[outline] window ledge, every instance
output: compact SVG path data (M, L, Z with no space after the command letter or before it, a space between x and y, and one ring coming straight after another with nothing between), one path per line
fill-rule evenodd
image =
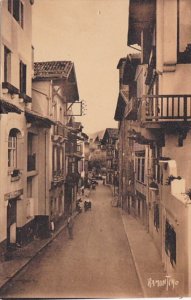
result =
M36 170L30 170L32 171L27 171L27 177L30 177L38 175L38 171Z
M20 175L19 175L15 177L11 177L11 182L19 181L21 177Z
M19 93L19 98L22 98L23 99L25 103L31 103L32 102L32 98L30 97L24 93L19 92L21 93Z

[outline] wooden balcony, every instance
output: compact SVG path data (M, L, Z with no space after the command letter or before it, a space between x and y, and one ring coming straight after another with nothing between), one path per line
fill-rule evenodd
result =
M137 98L137 103L138 115L137 119L143 122L173 122L171 121L178 122L184 122L191 121L191 95L148 95L141 98Z
M186 121L191 120L191 95L161 95L157 96L156 95L152 96L147 96L145 99L146 103L146 112L145 119L148 121Z

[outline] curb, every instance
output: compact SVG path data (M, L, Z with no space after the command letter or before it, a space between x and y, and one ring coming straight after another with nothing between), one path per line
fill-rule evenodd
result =
M126 235L127 239L130 249L131 254L133 259L136 271L141 287L143 294L144 298L148 298L144 283L143 282L143 281L140 270L139 269L138 264L137 264L135 256L132 249L131 244L128 238L128 235L126 229L124 218L124 216L122 212L122 209L119 209L120 211L121 216L122 220Z
M0 293L2 289L3 290L8 283L12 281L14 277L20 273L37 255L55 239L66 227L67 225L67 223L66 223L60 227L45 243L39 248L38 249L34 254L34 255L27 259L26 262L24 262L18 270L17 270L9 277L7 279L1 286L0 284ZM79 213L74 213L73 218L75 218L78 214Z

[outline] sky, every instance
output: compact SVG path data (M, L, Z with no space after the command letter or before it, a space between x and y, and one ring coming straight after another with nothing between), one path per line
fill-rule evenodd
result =
M114 116L119 90L119 71L117 67L118 62L121 57L126 57L129 52L127 45L128 15L128 0L35 0L33 7L33 45L35 49L35 61L70 60L74 62L80 99L85 101L87 105L86 115L75 120L82 122L84 128L84 132L91 134L109 127L117 128L118 124L114 120Z

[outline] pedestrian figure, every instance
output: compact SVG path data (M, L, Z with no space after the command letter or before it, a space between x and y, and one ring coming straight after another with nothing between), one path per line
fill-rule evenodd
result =
M67 221L67 225L68 231L69 239L73 239L73 220L71 216L69 216Z

